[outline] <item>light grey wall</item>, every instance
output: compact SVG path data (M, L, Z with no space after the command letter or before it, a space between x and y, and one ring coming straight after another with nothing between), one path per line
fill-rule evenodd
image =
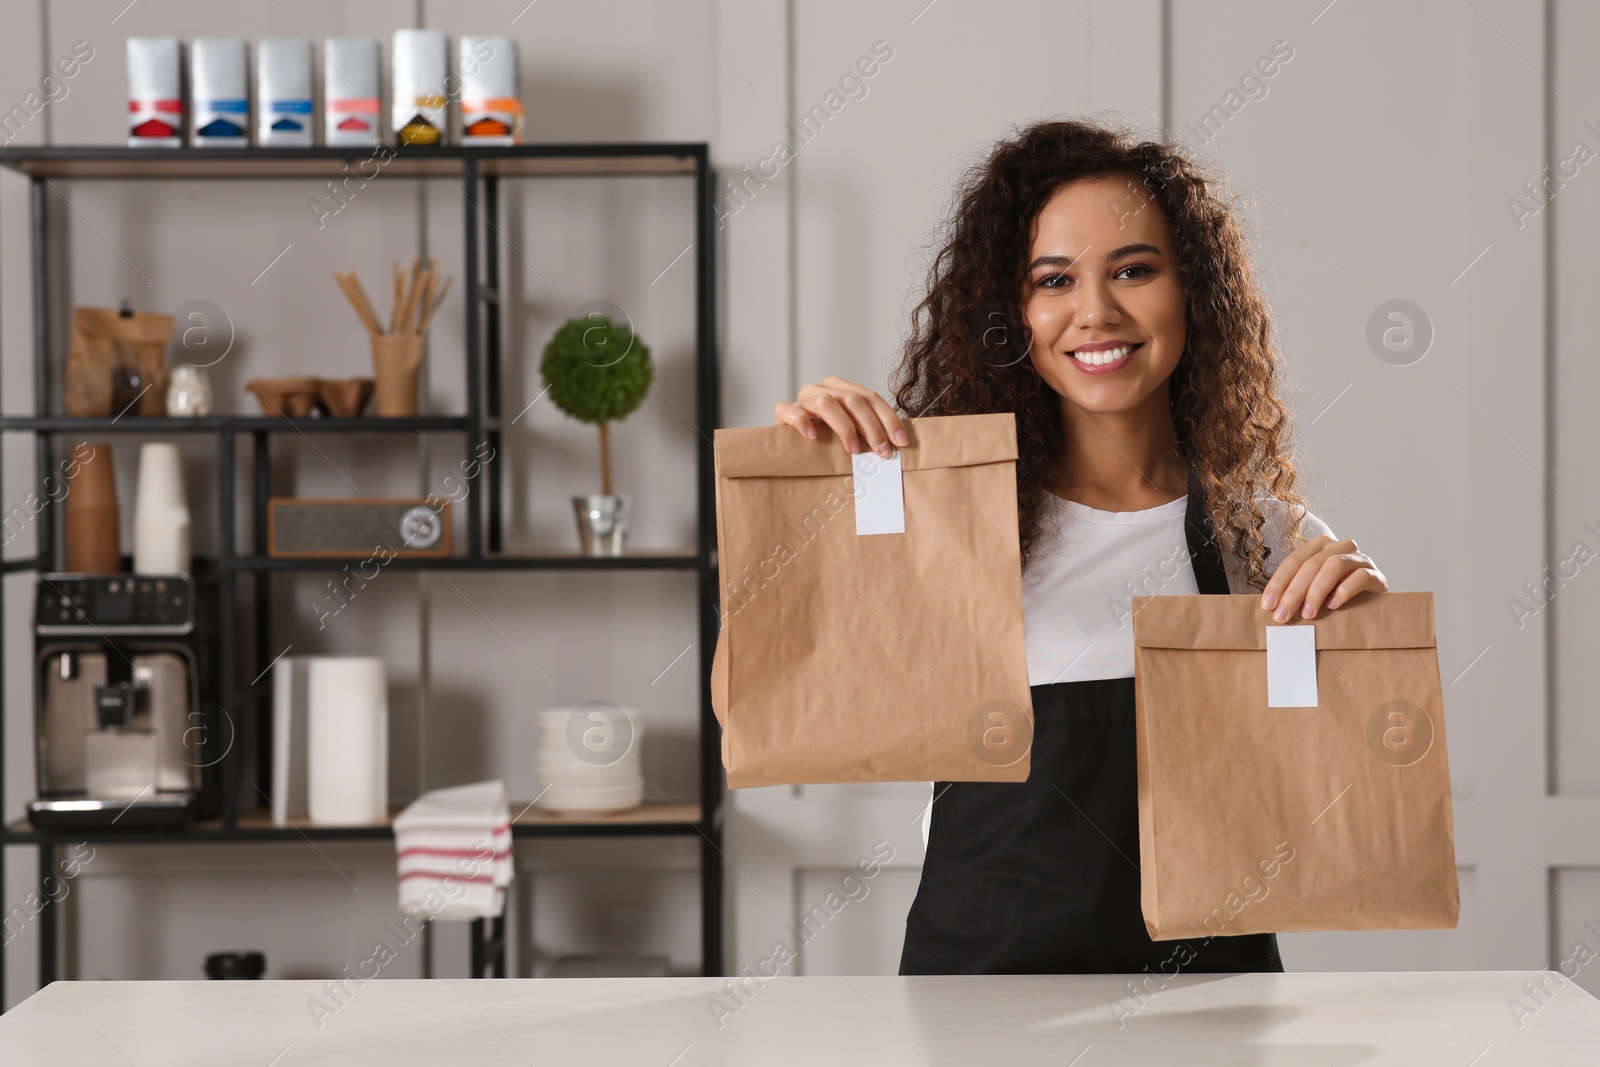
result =
M724 426L768 423L773 403L829 372L883 387L956 172L1014 123L1105 109L1175 135L1230 174L1288 355L1303 467L1314 509L1378 560L1395 588L1436 592L1464 909L1459 932L1300 935L1284 939L1290 968L1557 966L1600 911L1600 809L1592 702L1597 593L1587 565L1520 629L1509 604L1581 540L1600 552L1591 413L1600 385L1588 359L1598 211L1587 165L1521 228L1507 205L1578 140L1599 149L1600 84L1583 51L1600 26L1579 0L1478 0L1473 5L1171 0L981 3L976 0L714 0L588 4L486 0L458 3L142 0L15 4L0 43L0 104L19 99L72 40L92 39L98 57L18 143L116 143L122 130L122 39L131 33L366 34L383 37L400 24L515 34L521 48L530 140L709 139L722 180L719 273ZM394 664L395 793L493 774L526 791L529 709L600 693L637 702L661 729L645 771L675 798L694 795L684 764L696 706L691 652L653 686L655 675L695 638L690 580L674 577L385 577L317 633L311 583L283 581L276 594L295 611L277 638L301 651L384 651ZM311 364L360 371L363 340L328 275L343 265L376 279L392 256L430 250L459 274L460 199L450 188L384 178L319 233L295 183L140 188L73 186L53 195L77 301L107 304L126 294L157 308L202 295L233 311L242 345L216 377L223 409L244 411L243 380ZM687 259L653 282L691 238L681 186L633 181L531 185L506 203L509 283L523 298L508 326L507 411L533 399L538 346L571 307L600 294L629 308L658 353L662 390L615 434L622 487L640 496L640 544L683 545L693 520L688 404L692 358ZM81 977L192 977L210 948L266 946L276 978L326 973L363 954L393 906L390 857L381 846L100 850L82 880L73 933ZM804 952L804 973L892 971L920 855L918 786L740 791L729 820L730 967L751 961L879 837L895 841L896 859L870 896ZM519 848L520 879L535 887L516 937L539 951L655 950L690 972L698 950L693 845L544 842ZM540 401L516 425L510 462L514 545L566 544L565 495L591 483L593 436ZM430 489L458 458L442 438L417 451L356 441L284 442L280 490L307 494ZM28 348L24 183L0 176L0 350L6 410L21 410ZM8 818L29 796L24 577L6 580ZM745 172L880 39L895 56L777 175L755 183ZM1370 316L1393 298L1420 304L1435 334L1428 356L1407 368L1381 363L1365 341ZM428 402L436 411L460 408L460 305L451 302L433 330ZM1281 40L1295 56L1208 141L1191 130ZM5 900L28 892L31 851L11 849ZM463 973L462 937L440 937L433 973ZM31 930L9 959L12 996L33 974ZM28 471L23 444L6 442L6 505ZM422 974L420 947L384 973ZM254 275L288 244L293 249L254 286ZM201 485L208 458L194 451L190 476Z
M1576 143L1600 151L1600 92L1582 50L1597 28L1590 4L1509 0L1491 3L1165 2L988 5L947 0L858 5L811 0L793 7L789 118L810 107L848 61L880 37L894 43L895 59L785 170L777 191L793 194L794 385L832 373L882 388L905 329L954 173L1013 123L1105 108L1171 133L1220 169L1253 242L1257 270L1274 307L1299 433L1298 463L1314 510L1377 559L1395 589L1434 591L1463 905L1459 930L1286 935L1284 957L1293 969L1561 966L1579 940L1600 947L1585 923L1600 914L1600 842L1593 687L1596 594L1586 565L1520 627L1510 604L1581 541L1600 554L1591 424L1599 384L1584 348L1597 270L1592 166L1572 169L1550 205L1519 227L1510 209ZM739 963L754 961L816 899L812 888L845 871L876 837L894 843L893 871L840 924L856 933L807 948L799 973L892 971L921 846L912 822L927 788L885 785L741 791L731 853L748 877L730 879ZM1382 362L1368 344L1369 322L1399 298L1418 305L1434 339L1425 357L1406 367ZM1243 80L1281 42L1294 52L1271 79ZM1201 120L1220 104L1231 112L1207 135ZM1591 966L1577 980L1600 990Z

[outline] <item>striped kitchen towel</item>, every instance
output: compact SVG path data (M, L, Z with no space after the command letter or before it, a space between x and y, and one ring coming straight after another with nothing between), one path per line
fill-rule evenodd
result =
M393 823L397 855L400 909L407 914L425 919L458 920L494 917L503 914L512 871L509 795L504 781L496 780L430 791L402 810Z

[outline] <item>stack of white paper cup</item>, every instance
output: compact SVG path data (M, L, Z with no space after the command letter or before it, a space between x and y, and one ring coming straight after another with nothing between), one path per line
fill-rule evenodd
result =
M385 661L380 657L316 657L308 657L307 758L308 762L307 805L312 822L331 824L381 823L387 816L388 735Z
M190 516L185 496L181 459L177 445L169 442L151 442L143 445L141 449L134 521L134 571L140 574L180 574L189 571L191 560Z

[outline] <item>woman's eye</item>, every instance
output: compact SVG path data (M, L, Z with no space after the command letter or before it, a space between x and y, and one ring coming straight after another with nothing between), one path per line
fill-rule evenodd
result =
M1120 278L1127 277L1131 280L1136 280L1154 273L1154 269L1144 264L1129 264L1120 268L1115 272L1115 276ZM1046 289L1061 289L1072 280L1065 273L1052 273L1039 278L1036 283L1040 287ZM1130 271L1137 272L1129 276L1126 272Z

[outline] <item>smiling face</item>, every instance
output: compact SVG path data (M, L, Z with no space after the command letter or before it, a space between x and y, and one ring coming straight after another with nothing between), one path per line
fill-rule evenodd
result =
M1123 176L1075 180L1056 191L1034 221L1021 309L1032 334L1030 358L1044 381L1079 410L1099 415L1165 408L1165 385L1183 351L1185 339L1185 296L1174 256L1167 218L1159 204L1138 183Z

